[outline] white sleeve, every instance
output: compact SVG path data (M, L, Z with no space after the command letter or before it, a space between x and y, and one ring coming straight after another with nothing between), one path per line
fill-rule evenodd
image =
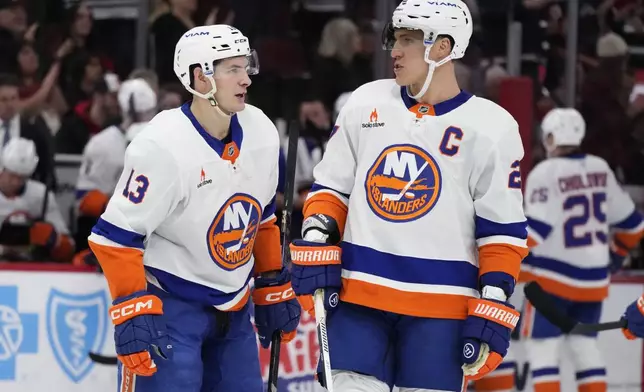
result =
M470 179L470 187L473 197L475 213L475 234L478 247L490 244L507 244L522 247L526 247L526 220L524 215L521 177L519 163L524 153L517 123L513 120L504 134L492 144L485 145L481 144L477 156L481 157L475 164L475 168Z
M631 242L627 238L642 232L644 229L644 221L642 215L637 210L633 201L630 196L620 185L617 181L613 172L609 169L607 175L607 186L606 205L607 209L606 214L606 218L608 223L619 237L619 233L627 235L620 242Z
M268 186L272 191L272 195L271 199L267 201L263 204L264 206L262 213L261 223L265 223L270 221L275 218L276 204L276 195L278 186L279 176L280 145L277 143L275 150L274 158L271 163L271 169L268 181Z
M113 146L100 145L96 139L90 139L82 157L82 163L80 168L77 189L87 191L96 189L110 196L114 190L116 182L123 167L114 165L108 154L115 154Z
M357 163L357 131L359 124L352 115L355 111L349 101L342 109L334 126L324 154L321 161L317 164L313 172L314 176L314 183L308 196L309 199L321 194L329 194L335 197L347 206L349 197L354 186Z
M160 147L152 140L145 138L137 138L127 147L124 165L124 169L105 211L94 228L90 240L108 245L112 242L124 247L143 248L143 239L147 237L170 215L181 199L181 180L178 167L174 158L168 151ZM107 239L107 243L96 237Z
M525 186L525 213L527 218L528 228L528 235L534 245L541 243L547 239L556 223L557 214L553 214L549 207L551 202L557 198L556 190L551 185L547 170L542 167L537 166L528 176Z

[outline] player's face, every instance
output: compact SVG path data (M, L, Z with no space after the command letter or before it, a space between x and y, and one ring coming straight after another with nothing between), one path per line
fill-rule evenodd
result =
M423 32L418 30L398 30L394 32L395 43L391 51L391 55L393 59L393 63L395 78L398 85L405 86L416 84L420 80L424 80L427 74L428 69L428 65L424 60L425 47L423 43Z
M12 197L16 196L21 188L25 185L26 179L22 176L3 169L0 173L0 190L4 195L8 197Z
M217 88L215 98L221 107L228 112L238 112L244 109L246 99L247 89L251 82L248 72L249 60L247 57L236 57L223 60L215 66L214 78Z

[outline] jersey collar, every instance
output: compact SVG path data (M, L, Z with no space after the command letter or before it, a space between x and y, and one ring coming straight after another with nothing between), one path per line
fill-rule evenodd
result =
M400 88L401 97L407 108L411 111L417 114L417 116L422 117L422 115L427 115L438 116L443 115L459 107L470 99L473 95L468 92L461 90L459 94L452 98L434 105L424 104L419 103L407 94L407 88L404 86Z
M232 115L229 129L232 141L226 144L220 140L210 135L201 125L197 120L191 111L190 106L191 102L190 101L183 104L181 107L182 112L187 116L196 130L209 146L223 159L232 161L233 163L238 156L242 145L243 137L243 131L238 118L237 114Z

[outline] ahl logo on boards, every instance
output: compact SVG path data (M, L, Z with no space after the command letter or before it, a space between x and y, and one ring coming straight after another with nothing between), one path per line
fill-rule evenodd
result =
M49 295L46 312L47 322L47 331L50 345L57 361L61 368L73 382L78 383L91 371L93 364L88 355L89 352L101 352L105 341L108 324L107 316L108 308L106 296L106 292L102 290L89 294L71 294L52 289Z
M36 354L38 350L38 315L35 313L21 313L18 309L18 286L0 286L0 381L6 381L15 380L17 371L16 362L17 357L21 354Z

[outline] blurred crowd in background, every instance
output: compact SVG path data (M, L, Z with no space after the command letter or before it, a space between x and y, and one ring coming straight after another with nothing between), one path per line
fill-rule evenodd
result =
M337 112L348 92L375 78L374 58L381 49L382 22L377 20L376 0L149 0L146 68L135 68L136 20L105 11L116 0L0 0L0 144L18 136L33 140L40 160L33 177L57 190L56 160L63 154L80 155L89 139L107 126L120 124L123 115L116 98L122 80L141 77L158 93L158 110L177 107L190 98L174 74L172 65L175 44L184 32L197 25L220 23L234 25L248 36L260 59L260 74L253 77L248 99L277 123L286 144L287 124L296 123L300 128L293 235L299 232L302 203L312 180L312 169L321 157ZM583 149L607 160L623 184L635 187L644 186L644 80L639 69L644 69L644 6L641 0L580 0L576 106L588 122ZM521 73L533 79L534 103L533 164L544 157L538 129L539 120L553 107L563 105L567 14L566 1L553 0L466 0L474 19L474 34L465 57L457 63L457 75L461 88L497 102L501 82L508 76L506 65L508 9L512 9L511 18L522 24ZM630 268L644 268L642 260L635 258ZM399 0L390 0L392 11Z

